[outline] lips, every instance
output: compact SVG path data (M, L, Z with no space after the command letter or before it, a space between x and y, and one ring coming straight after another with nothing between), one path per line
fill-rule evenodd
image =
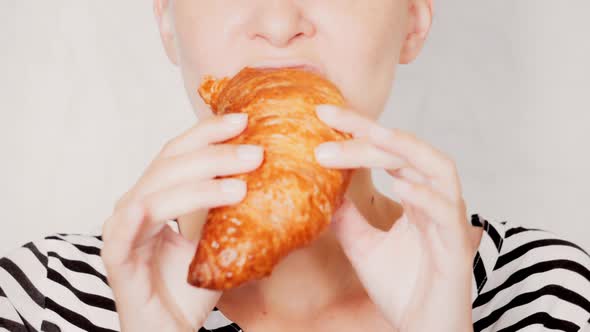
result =
M320 74L324 74L323 69L319 65L309 61L293 59L271 59L257 62L253 64L249 65L249 67L258 68L292 68L304 70Z

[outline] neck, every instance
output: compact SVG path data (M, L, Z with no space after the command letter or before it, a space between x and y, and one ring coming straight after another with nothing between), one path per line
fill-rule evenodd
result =
M326 231L308 247L293 252L283 259L273 270L271 277L249 283L241 287L224 292L218 306L224 312L230 315L251 314L244 310L245 307L255 307L258 312L294 318L298 316L303 318L336 302L353 301L365 296L363 288L332 232ZM357 169L353 173L346 195L353 201L361 214L375 227L385 229L391 226L402 214L401 206L380 193L374 186L371 177L371 171L367 169ZM179 218L180 231L188 238L198 238L201 222L195 222L195 218L205 219L207 213L200 212Z

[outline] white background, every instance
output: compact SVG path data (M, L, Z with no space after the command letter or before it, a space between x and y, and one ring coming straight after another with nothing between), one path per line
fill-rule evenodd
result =
M149 1L33 0L0 0L0 213L0 254L27 241L55 232L83 232L98 228L111 212L114 201L130 187L163 143L195 123L176 68L168 64L160 45ZM388 126L400 127L413 132L449 154L457 161L470 214L477 212L490 219L550 229L590 249L590 25L588 0L547 1L483 1L435 0L436 13L432 33L422 55L414 64L400 68L391 101L380 121ZM385 172L375 172L378 188L389 194Z

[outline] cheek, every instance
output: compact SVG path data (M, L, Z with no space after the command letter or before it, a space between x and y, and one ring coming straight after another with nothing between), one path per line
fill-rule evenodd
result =
M199 118L211 116L211 111L196 92L204 75L212 75L218 77L226 76L234 68L230 67L237 62L235 52L228 52L228 42L222 30L227 27L229 23L219 18L225 18L222 7L214 1L178 1L179 6L175 10L175 35L177 47L177 55L185 89L194 110Z
M206 117L210 114L202 113L210 110L198 95L197 90L204 74L216 74L210 72L211 64L209 59L213 58L209 52L209 56L207 50L211 51L211 45L215 42L210 34L198 29L188 29L184 28L177 30L177 44L182 46L177 48L178 54L179 67L183 80L185 90L196 114L199 119ZM204 45L208 47L199 47Z
M192 72L192 75L200 77L203 73L202 71L206 70L208 74L217 75L222 74L216 70L220 63L226 62L227 52L223 52L224 48L222 42L219 38L214 38L220 34L215 33L215 22L211 22L211 26L207 21L196 25L192 22L177 22L177 36L178 54L180 65L184 70Z
M230 39L235 37L234 31L241 18L249 12L247 2L238 3L233 0L178 0L174 9L177 44L179 51L179 61L184 71L191 71L192 76L201 77L204 73L220 77L228 74L236 62L236 53L232 49L236 43Z
M337 60L332 62L334 67L331 71L347 98L352 107L364 113L372 118L378 117L387 101L395 74L395 69L399 59L405 23L404 18L398 8L391 5L395 1L389 1L390 5L371 10L367 9L361 11L363 15L347 16L351 19L338 23L339 29L333 28L334 33L331 37L330 47L325 50L330 52L330 58Z

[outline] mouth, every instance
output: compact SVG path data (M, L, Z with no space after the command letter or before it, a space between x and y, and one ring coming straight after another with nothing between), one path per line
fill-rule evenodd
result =
M271 59L262 61L249 65L249 67L256 68L266 69L281 68L289 68L303 70L312 72L318 74L323 75L324 73L323 69L319 65L309 61L293 59Z

